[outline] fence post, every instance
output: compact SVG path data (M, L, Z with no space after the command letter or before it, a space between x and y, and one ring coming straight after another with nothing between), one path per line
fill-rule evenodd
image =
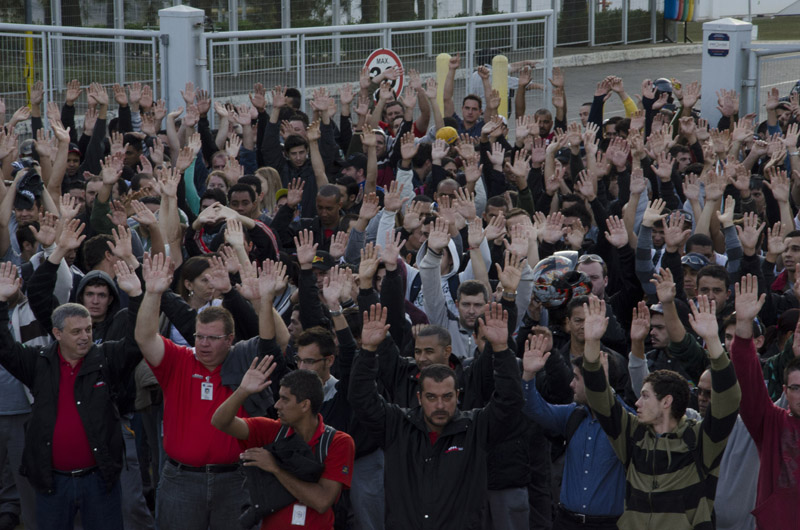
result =
M424 31L424 52L427 57L433 57L433 42L432 36L433 34L431 26L427 26ZM432 20L434 16L433 2L437 0L424 0L424 16L425 20Z
M56 90L64 90L65 84L63 62L63 43L61 39L61 34L50 34L47 40L52 44L50 52L51 52L52 70L54 74L52 81L54 87L57 87ZM63 26L62 17L61 0L51 0L51 17L53 26Z
M628 35L629 13L630 4L629 0L622 0L622 39L624 44L628 44Z
M201 55L202 34L204 25L204 10L181 5L159 10L160 28L162 35L167 38L162 38L162 62L166 61L167 67L163 69L167 74L166 79L162 78L163 91L168 109L176 108L182 100L181 92L185 82L191 81L199 88L205 88L205 80L202 72L206 65L201 63Z
M229 31L238 31L238 0L228 0L228 15L229 17L228 26ZM238 39L231 39L232 43L230 50L231 73L234 75L239 75L239 54Z
M333 52L334 64L339 65L341 61L341 40L340 33L337 32L333 34ZM333 0L332 5L332 23L335 27L341 25L341 0Z
M716 125L721 115L716 106L717 99L716 92L721 89L728 89L733 88L740 92L747 74L748 62L748 50L742 46L749 46L751 40L752 24L730 18L703 23L702 89L701 98L701 116Z
M553 45L557 46L558 42L557 37L558 12L559 4L559 0L551 0L551 6L552 14L554 22L551 26L552 28L552 37ZM590 4L591 6L591 0L589 0Z
M114 46L115 64L115 80L123 86L126 82L126 61L124 37L116 37ZM114 0L113 4L114 22L115 29L124 29L124 9L123 0Z
M596 44L596 37L595 39L596 30L595 17L596 13L595 9L594 0L588 0L588 18L589 46L593 48Z
M650 7L651 19L650 23L651 41L653 43L657 43L657 0L650 0Z
M288 36L284 36L282 44L282 53L284 70L288 72L291 68L292 64L291 41ZM290 0L281 0L281 28L286 29L291 28L291 15Z
M516 51L518 48L518 20L512 21L511 34L511 50ZM510 11L515 14L518 10L518 0L511 0Z

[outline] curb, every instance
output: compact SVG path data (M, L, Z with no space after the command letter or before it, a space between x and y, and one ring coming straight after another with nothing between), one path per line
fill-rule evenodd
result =
M666 46L620 50L599 51L591 53L580 54L558 57L554 57L552 66L564 68L587 66L601 64L646 59L698 54L702 53L702 44Z

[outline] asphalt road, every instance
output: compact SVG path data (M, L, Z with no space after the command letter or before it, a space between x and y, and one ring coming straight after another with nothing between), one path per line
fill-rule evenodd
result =
M609 75L621 76L625 84L626 92L635 99L635 94L641 94L641 81L648 78L654 80L661 77L676 78L684 84L702 80L702 56L698 54L652 59L647 59L568 68L564 69L565 85L569 104L568 109L568 119L577 120L577 111L582 102L591 102L598 81ZM623 107L618 97L613 96L607 102L604 109L604 118L624 114Z

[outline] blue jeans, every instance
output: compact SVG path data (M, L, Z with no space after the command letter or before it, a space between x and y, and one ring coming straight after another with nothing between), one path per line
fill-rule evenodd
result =
M53 473L53 494L36 493L36 515L39 528L51 530L73 530L76 513L80 511L84 530L103 530L123 528L121 501L121 491L119 479L116 480L111 490L108 490L99 470L81 477L74 477Z
M244 489L244 475L240 470L222 473L206 473L182 470L167 460L162 471L156 499L156 517L157 525L160 530L191 530L239 528L238 518L242 514L245 504L249 502L249 496Z
M350 494L350 499L354 516L353 529L358 530L380 530L384 529L385 503L384 480L384 449L378 449L373 452L357 459L354 463Z

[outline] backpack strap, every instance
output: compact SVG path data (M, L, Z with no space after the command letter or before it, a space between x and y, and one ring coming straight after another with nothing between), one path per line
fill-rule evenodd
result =
M286 438L288 431L288 427L284 425L281 425L281 427L278 432L276 436L274 441L278 441L278 440Z
M329 425L325 425L325 429L321 435L315 449L315 454L320 462L324 464L325 460L327 457L329 446L337 431Z
M571 412L566 425L566 443L568 444L582 422L588 415L587 410L582 406L578 406Z

